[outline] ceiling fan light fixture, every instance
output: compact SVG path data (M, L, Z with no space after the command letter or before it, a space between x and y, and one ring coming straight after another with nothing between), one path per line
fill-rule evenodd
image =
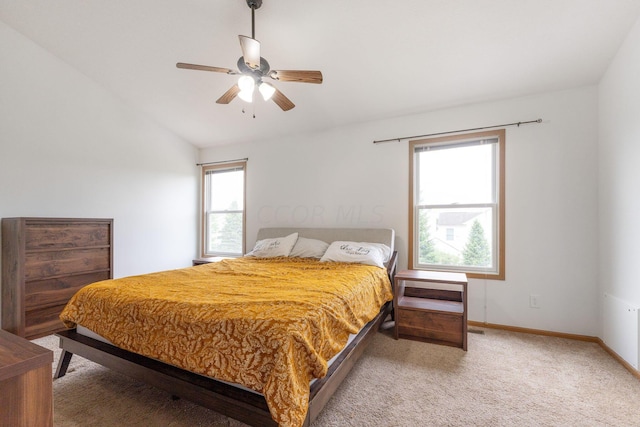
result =
M253 78L249 76L245 75L239 78L238 82L238 86L240 89L238 96L243 100L250 103L253 99L253 95L255 87L255 82Z
M275 87L268 83L262 82L261 82L258 87L259 90L264 100L267 101L271 99L276 90Z
M244 91L241 91L238 93L238 97L244 101L250 103L252 103L253 99L253 92Z
M238 85L241 91L244 91L253 92L255 86L255 82L253 78L249 76L246 75L242 75L238 80Z

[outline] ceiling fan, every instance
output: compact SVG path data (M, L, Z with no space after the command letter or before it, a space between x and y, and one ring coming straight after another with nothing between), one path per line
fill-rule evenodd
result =
M255 10L261 7L263 0L245 0L251 10L252 26L252 37L239 35L242 54L237 63L238 71L232 69L185 63L176 63L177 68L216 72L234 75L240 75L238 82L234 85L217 100L217 104L228 104L237 96L247 102L252 102L256 87L265 101L271 99L284 111L294 108L295 104L274 86L262 80L267 77L277 81L322 84L323 78L321 71L297 70L271 70L268 61L260 56L260 42L255 39Z

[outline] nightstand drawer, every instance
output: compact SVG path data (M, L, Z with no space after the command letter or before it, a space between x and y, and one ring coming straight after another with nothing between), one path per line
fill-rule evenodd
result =
M396 322L398 329L398 333L400 337L410 337L457 343L462 342L463 330L463 318L459 315L421 311L406 309L398 310Z

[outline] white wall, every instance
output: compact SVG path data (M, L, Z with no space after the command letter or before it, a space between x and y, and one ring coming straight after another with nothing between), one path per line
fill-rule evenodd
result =
M602 80L599 89L599 143L598 147L599 169L599 286L600 299L605 292L636 306L640 306L639 246L640 242L640 152L640 70L640 21L637 21Z
M90 80L0 21L0 158L0 217L30 216L47 217L89 217L114 218L114 276L118 277L190 265L191 259L196 255L199 172L195 165L198 153L194 147L134 111Z
M414 115L279 139L218 147L201 150L200 161L219 161L248 157L247 176L247 218L248 248L253 245L258 228L266 226L357 226L391 227L396 230L401 269L407 266L408 200L408 143L404 141L373 145L373 140L531 120L542 118L545 123L507 128L507 193L506 197L507 261L506 281L490 281L472 280L470 286L470 319L491 323L594 336L598 333L596 292L597 228L596 155L597 139L597 87L588 87L572 90ZM541 308L529 308L529 294L538 294Z
M640 154L640 24L636 24L598 88L590 87L402 117L275 140L201 150L199 161L213 161L248 157L248 245L252 246L258 227L281 225L320 226L379 226L396 228L401 267L407 266L408 152L406 141L374 145L372 140L543 118L544 124L507 128L507 280L502 282L473 280L470 287L470 318L477 321L580 334L601 336L600 305L604 291L640 306L640 286L636 285L637 243L640 239L640 202L636 195L640 174L637 164ZM190 145L134 111L81 74L0 22L0 216L115 217L115 277L189 265L197 249L198 172L194 167L198 152ZM540 309L529 308L529 294L539 295Z

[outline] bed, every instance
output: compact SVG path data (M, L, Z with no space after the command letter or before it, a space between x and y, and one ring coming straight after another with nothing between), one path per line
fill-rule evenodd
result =
M55 378L64 376L72 356L76 354L251 425L308 426L317 417L391 310L391 285L396 266L393 229L264 228L259 231L254 256L182 269L96 283L76 294L60 318L72 329L59 333L62 352ZM322 262L304 256L266 256L264 250L295 252L303 242L322 241L330 243L321 261L344 261L330 256L339 248L358 258L362 247L377 253L376 245L386 248L387 253L371 265L368 261L362 263ZM173 329L160 333L154 329L156 323ZM295 250L285 248L295 234ZM363 246L349 246L348 242L368 242ZM107 305L107 295L119 305ZM177 313L168 309L175 306ZM179 294L180 301L172 299Z

